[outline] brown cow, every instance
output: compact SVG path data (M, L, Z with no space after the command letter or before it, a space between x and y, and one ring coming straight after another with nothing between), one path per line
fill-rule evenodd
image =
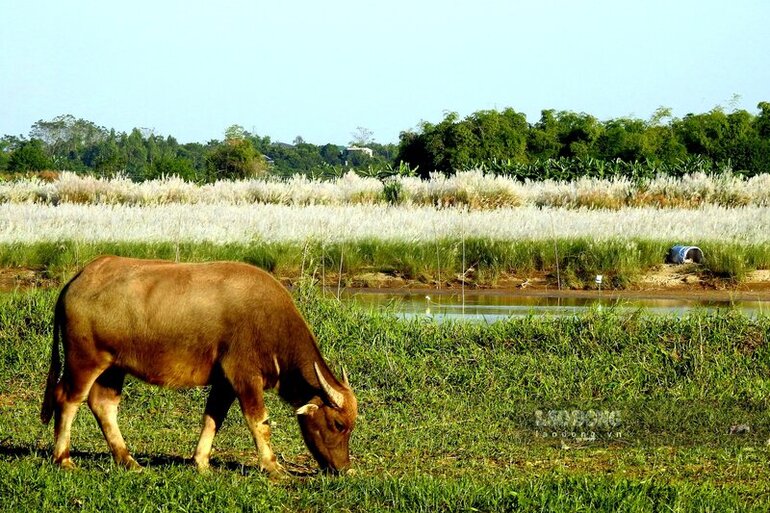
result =
M69 454L71 425L80 404L86 397L117 463L130 468L140 468L130 455L117 424L117 409L126 373L153 384L175 387L212 386L204 411L202 431L193 458L200 470L208 469L212 442L233 401L237 398L259 453L261 467L272 474L283 471L269 445L270 429L262 391L276 387L280 396L295 407L304 441L322 469L338 472L349 467L349 440L357 415L357 402L344 372L342 382L337 380L321 356L313 336L286 289L266 272L247 264L231 262L184 264L106 256L92 261L62 289L55 308L52 358L40 419L47 424L55 416L54 461L65 468L75 467ZM60 380L59 337L64 348L64 370Z

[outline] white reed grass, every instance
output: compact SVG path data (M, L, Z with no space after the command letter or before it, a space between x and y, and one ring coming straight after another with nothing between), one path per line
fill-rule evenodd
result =
M770 209L763 207L725 208L711 205L693 209L626 208L619 210L521 207L471 211L459 208L405 207L390 207L383 205L329 205L219 204L175 204L145 206L131 205L108 205L0 203L0 243L29 243L60 240L161 242L166 241L210 242L219 244L257 241L302 243L307 241L342 242L375 239L390 241L423 242L448 238L477 237L499 240L533 240L586 237L598 240L617 239L621 240L640 239L699 242L710 240L761 243L770 242Z
M702 205L713 204L729 207L746 206L770 206L770 173L746 179L732 174L712 175L698 173L679 178L664 176L638 182L623 178L606 179L582 178L569 182L551 180L521 183L513 179L487 174L480 170L470 170L448 177L435 173L428 181L410 177L395 177L388 179L399 184L402 203L408 205L454 206L463 205L473 209L485 209L521 206L543 206L573 208L622 208L628 206L651 206L671 208L696 208ZM125 204L130 205L207 204L238 205L260 203L288 205L349 205L385 203L384 184L375 178L361 177L351 172L333 181L310 180L299 175L286 180L255 179L239 181L221 181L211 184L197 185L172 177L139 183L135 183L124 177L105 179L64 172L56 182L46 183L35 178L16 181L0 182L0 203L33 203L52 204L69 203L107 205Z
M209 184L199 185L185 181L177 177L170 177L142 182L134 182L124 177L107 179L65 172L55 182L47 183L35 178L16 181L0 182L0 202L25 203L25 202L54 204L65 203L93 204L162 205L175 203L196 204L229 204L233 205L259 203L290 204L294 205L364 203L382 202L383 183L374 178L363 178L351 172L333 181L314 181L300 175L282 181L255 179L236 181L224 180Z

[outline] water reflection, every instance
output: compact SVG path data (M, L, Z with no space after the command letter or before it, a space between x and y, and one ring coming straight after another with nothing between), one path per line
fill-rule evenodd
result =
M348 291L342 294L343 300L353 301L365 308L377 309L387 308L404 318L424 317L440 321L449 319L492 322L514 316L565 315L575 315L590 310L611 308L632 311L641 309L653 314L682 316L695 310L737 309L749 316L770 314L770 301L696 300L678 299L596 297L569 297L506 295L498 293L465 293L464 298L459 294L438 294Z

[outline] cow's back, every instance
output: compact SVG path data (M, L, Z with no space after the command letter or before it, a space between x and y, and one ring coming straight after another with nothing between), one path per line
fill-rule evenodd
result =
M173 386L206 385L214 365L228 359L242 366L256 370L282 347L287 338L303 343L313 338L285 288L267 273L250 265L233 262L194 263L176 264L171 262L113 257L102 257L90 263L73 279L65 290L64 304L66 338L74 345L91 346L95 353L111 355L113 364L149 382Z

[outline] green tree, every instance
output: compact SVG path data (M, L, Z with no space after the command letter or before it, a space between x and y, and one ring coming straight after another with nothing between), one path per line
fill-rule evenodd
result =
M722 155L721 148L723 139L728 130L728 120L726 114L720 109L715 109L705 114L688 114L674 125L679 138L685 146L689 154L695 154L704 155L714 159L719 159Z
M763 139L770 139L770 102L760 102L757 106L760 112L755 119L755 129L759 137Z
M584 158L596 155L595 143L603 133L603 126L595 117L584 113L577 113L566 111L561 111L556 114L554 120L556 128L557 136L561 145L561 152L559 156Z
M0 172L9 170L8 169L12 153L21 145L23 141L20 137L5 135L0 140Z
M194 181L205 181L208 173L208 165L207 156L209 151L212 151L213 146L209 146L199 143L187 143L178 147L176 153L178 158L187 160L191 165L194 170Z
M442 122L442 132L437 135L443 139L440 146L442 149L443 155L440 161L441 169L450 174L454 174L458 170L466 169L474 164L474 158L478 153L478 147L480 143L478 138L478 134L474 133L474 124L467 119L463 120L454 120L450 123L446 123Z
M547 110L542 110L540 120L532 126L528 133L527 149L530 158L545 160L555 158L562 154L562 144L560 140L555 110L549 109Z
M148 160L148 151L145 145L145 142L139 129L134 128L128 136L124 136L121 140L121 144L123 152L123 159L125 163L125 171L130 178L135 181L140 181L144 179L147 172Z
M318 146L305 142L301 135L294 138L294 144L289 144L278 142L273 143L268 140L262 151L271 161L270 171L275 174L285 176L299 173L311 176L323 176L336 173L340 170L336 166L341 166L345 160L342 151L344 147L328 144L324 146Z
M32 139L23 143L11 153L8 164L8 170L14 172L42 171L51 168L52 163L46 152L42 141L38 139Z
M474 161L479 162L492 159L509 159L515 162L524 162L528 160L526 150L529 126L524 115L510 108L500 112L490 110L478 111L467 118L477 141L474 145L474 151L471 157Z
M757 156L754 150L762 144L757 132L753 116L745 110L740 109L736 109L727 115L727 131L725 135L725 139L721 145L722 160L728 160L734 169L743 172L751 171L753 166L753 162Z
M265 173L267 169L266 161L261 154L257 153L243 128L238 125L233 125L226 130L226 138L224 142L215 146L207 155L208 180L213 181L220 179L242 179L257 176Z
M195 181L197 177L196 171L191 161L182 157L172 156L164 154L156 158L150 166L149 171L152 178L159 178L165 176L176 176L187 181Z
M117 136L114 130L111 130L107 138L103 140L91 145L84 150L82 160L84 164L101 176L113 176L123 169L125 162L121 157L121 152L117 142Z
M241 125L235 124L228 127L225 131L225 141L239 140L247 139L248 133Z
M396 158L397 162L410 165L412 168L417 167L419 175L424 178L427 178L430 171L435 170L432 152L427 148L425 130L429 123L423 123L421 132L409 130L400 132L398 149Z
M420 127L420 132L402 132L396 160L407 163L413 167L418 165L421 176L426 177L431 171L435 170L450 174L491 159L511 159L515 161L523 162L527 160L526 148L528 135L528 126L525 116L509 108L502 112L492 111L479 111L461 120L456 112L448 112L440 123L434 125L424 121Z
M648 126L644 134L644 152L646 157L659 162L673 163L683 159L687 156L687 151L684 145L680 142L670 124L658 125Z
M662 120L666 119L670 120L673 119L672 113L672 109L669 107L659 106L654 112L651 116L649 122L649 126L660 126L664 124Z
M40 120L33 124L30 133L30 139L41 139L52 161L52 166L58 169L66 169L76 171L86 169L81 157L87 148L104 140L107 136L107 130L90 121L76 118L69 114L58 116L49 121Z
M760 112L756 117L745 111L734 111L728 116L730 127L730 136L733 140L733 146L731 156L732 165L736 171L752 175L770 170L770 102L760 102L757 106Z
M598 157L607 160L619 158L625 161L634 161L641 160L654 156L648 153L649 148L645 147L645 137L647 126L645 122L637 119L619 118L605 123L602 131L595 143Z
M341 157L342 151L342 147L332 144L326 144L320 148L320 155L324 163L333 166L341 165L343 161Z
M261 154L266 154L271 146L271 139L269 136L261 137L255 134L247 134L247 138L252 144L257 152Z

